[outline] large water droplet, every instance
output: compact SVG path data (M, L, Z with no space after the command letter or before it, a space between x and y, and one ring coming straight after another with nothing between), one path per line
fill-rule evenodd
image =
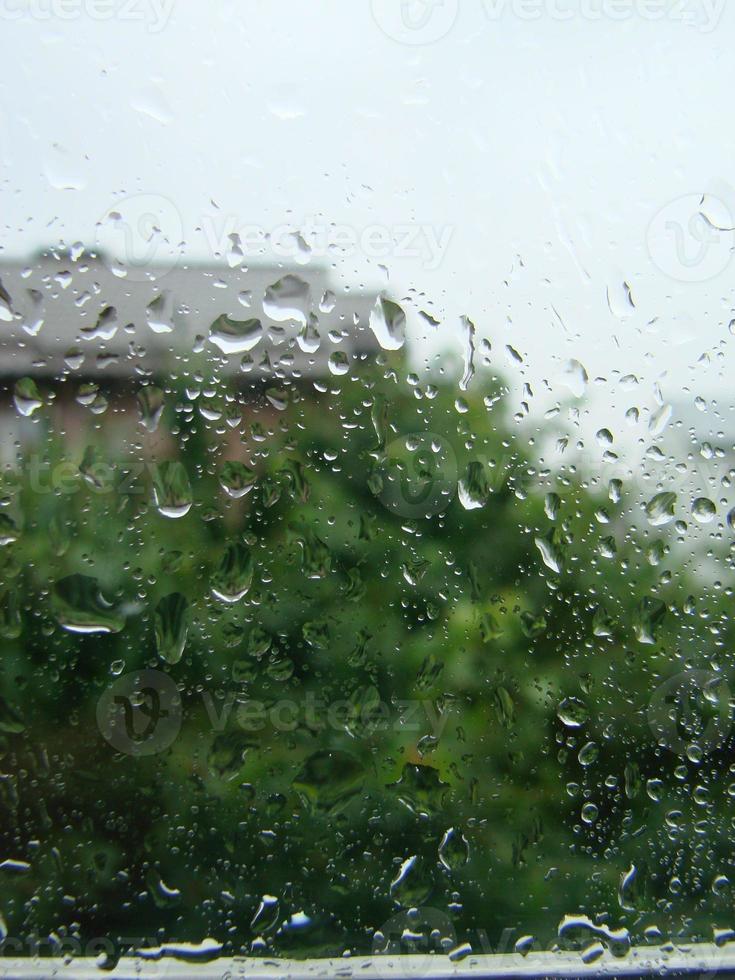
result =
M491 491L483 463L478 461L470 461L465 474L458 484L458 494L460 502L466 510L478 509L485 506Z
M456 871L463 867L469 860L469 843L461 832L455 828L450 828L445 833L440 843L438 851L439 860L447 871Z
M153 470L153 485L155 504L161 514L166 517L177 519L185 516L189 511L193 502L192 492L188 475L181 461L164 461L156 466Z
M21 415L29 417L44 404L38 388L34 380L28 377L18 379L15 385L13 398L16 408Z
M150 432L156 432L164 406L164 392L159 388L149 384L138 393L137 398L141 421L146 430Z
M557 573L561 572L563 564L563 556L557 540L557 536L553 528L547 535L536 537L535 542L544 563L549 569Z
M170 291L164 291L152 300L146 310L146 317L148 325L153 332L157 334L168 333L172 332L174 328L172 320L173 312L173 299Z
M342 351L334 351L330 356L328 360L328 366L331 373L336 376L342 376L348 373L350 365L349 359L346 353Z
M307 354L314 354L319 349L321 342L321 338L317 328L318 322L315 316L310 315L306 324L304 325L297 338L297 343L302 351Z
M83 634L104 634L121 632L125 625L125 619L112 604L103 596L99 584L95 578L75 573L58 581L53 589L52 604L56 618L62 627L71 632Z
M420 856L413 855L403 861L397 874L390 885L390 894L394 901L405 908L421 906L429 896L431 889L431 882L425 872L424 863Z
M83 325L80 330L80 335L83 340L111 340L116 334L118 327L118 315L115 306L107 306L101 312L93 325Z
M674 518L675 514L676 494L672 492L662 492L655 495L645 506L645 510L649 523L653 526L662 526L671 522Z
M228 603L235 603L244 597L250 588L254 572L254 562L249 548L241 542L232 542L227 545L218 569L212 579L211 586L212 593L221 600Z
M697 522L703 524L709 523L713 520L717 513L716 506L710 499L701 497L694 500L691 510L694 517Z
M585 704L580 700L574 697L568 697L561 702L557 710L557 716L567 728L578 728L584 725L588 719L589 713Z
M381 347L386 350L398 350L404 345L405 339L406 317L404 311L399 305L383 296L380 296L370 315L369 324Z
M0 321L11 322L13 318L12 301L11 296L4 287L0 279Z
M154 616L154 626L157 649L160 657L171 665L176 664L182 657L186 642L189 624L188 603L185 597L180 593L173 593L161 599L156 608Z
M631 864L630 868L621 875L618 893L618 901L621 908L627 911L634 911L635 907L635 896L637 881L637 869L635 864Z
M241 461L228 461L223 465L220 475L220 483L225 492L234 499L240 498L252 490L257 480L257 475L251 468Z
M309 284L299 276L288 274L266 289L263 304L263 310L273 321L280 322L295 320L305 326L310 311L311 301L311 292Z
M214 321L210 329L209 340L225 354L241 354L252 350L259 342L263 335L263 327L261 321L255 317L242 321L237 321L223 314Z

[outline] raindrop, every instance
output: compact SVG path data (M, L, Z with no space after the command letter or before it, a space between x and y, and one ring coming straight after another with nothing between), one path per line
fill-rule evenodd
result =
M234 320L223 314L215 320L210 329L209 340L226 355L246 353L254 348L259 342L263 335L263 326L259 319L253 318L243 321Z
M193 502L191 486L185 469L181 461L164 461L153 468L153 487L155 504L161 514L166 517L176 519L184 517L190 510Z
M173 299L170 291L164 291L152 300L146 310L146 319L149 327L155 334L169 333L173 331L174 327L172 320L173 312Z
M400 306L381 295L370 315L369 324L381 347L385 350L398 350L404 345L405 339L406 318L404 312Z
M26 417L32 416L37 410L43 406L43 401L38 388L34 380L28 377L25 377L18 380L15 385L13 398L16 408L20 414Z
M595 742L589 741L580 750L578 754L578 761L582 766L587 767L593 764L597 759L599 755L599 748Z
M479 509L485 506L491 491L483 463L478 461L471 461L468 465L465 475L458 483L458 496L463 507L467 510Z
M254 572L254 564L250 550L246 545L240 542L231 542L226 547L221 559L219 567L211 582L211 590L214 596L222 601L231 604L237 602L245 596L250 588Z
M535 543L541 555L544 564L551 570L557 573L561 572L563 563L561 550L558 545L555 531L553 529L545 537L540 536L535 538Z
M321 338L318 330L316 317L310 315L307 322L302 328L297 338L297 342L301 350L307 354L313 354L317 352L321 344Z
M457 871L469 862L469 843L461 832L455 828L450 828L443 836L438 849L438 854L440 862L447 871Z
M106 634L119 632L125 627L125 619L112 604L103 596L98 581L94 578L75 573L58 581L54 587L52 597L52 603L55 615L60 625L70 632L82 634Z
M589 802L584 805L581 812L582 821L591 826L597 821L599 814L599 809L596 804Z
M305 326L311 306L311 292L309 284L299 276L288 274L266 289L263 304L263 310L273 321L280 322L295 320Z
M137 399L141 422L147 431L152 433L156 431L164 408L164 394L161 389L150 384L139 391Z
M675 493L667 491L656 494L645 506L645 510L649 523L653 526L662 526L667 524L674 520L675 514L674 510L677 498Z
M13 318L12 301L10 295L2 284L2 280L0 278L0 321L12 322Z
M238 499L250 492L256 483L257 477L254 471L242 461L228 461L223 465L220 475L220 484L227 495L234 499Z
M693 516L698 523L703 524L711 522L717 514L716 505L710 499L701 497L694 500L691 510Z
M173 593L161 599L156 607L154 617L154 625L156 644L159 656L168 663L172 665L177 663L182 657L186 642L188 631L188 603L185 597L180 593Z
M464 335L464 371L459 386L462 391L467 391L475 373L474 359L475 349L475 324L466 316L461 316L461 323Z
M568 697L562 701L557 710L557 716L567 728L578 728L583 726L588 719L589 713L585 704L580 700L574 697Z
M118 315L115 306L107 306L102 310L94 324L91 326L82 325L80 332L82 340L110 340L114 338L118 328Z
M328 360L328 366L331 373L336 376L344 376L349 370L350 362L348 357L343 351L335 351L330 356Z

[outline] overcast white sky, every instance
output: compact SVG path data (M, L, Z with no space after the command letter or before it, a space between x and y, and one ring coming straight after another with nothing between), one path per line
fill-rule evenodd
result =
M342 282L379 284L399 298L416 289L442 323L431 342L459 345L458 317L466 312L501 353L508 342L525 358L524 372L540 394L549 378L552 401L570 392L558 383L564 362L577 357L604 395L613 432L631 403L655 410L654 383L659 380L666 400L727 393L733 272L734 142L730 108L735 11L704 0L480 0L444 0L434 10L410 0L404 13L425 27L402 28L401 0L209 0L0 0L2 37L0 245L6 257L26 254L50 242L122 242L121 223L98 223L116 207L135 235L135 216L158 207L163 231L191 257L207 258L228 233L253 225L271 232L285 225L348 228L361 244L342 258L327 254ZM420 255L378 254L382 234L392 233L403 243L409 229ZM643 380L638 392L623 392L618 380L631 372ZM695 216L704 193L708 223Z

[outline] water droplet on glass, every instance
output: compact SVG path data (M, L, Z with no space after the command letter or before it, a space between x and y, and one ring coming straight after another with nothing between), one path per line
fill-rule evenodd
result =
M153 487L155 504L161 514L166 517L176 519L184 517L190 511L193 501L192 492L188 475L181 461L165 461L160 463L153 468Z
M141 422L148 432L155 432L158 426L164 407L164 394L161 389L153 385L148 385L138 392L137 399Z
M125 627L125 620L118 610L103 596L98 580L78 573L59 580L53 588L52 604L56 618L62 627L70 632L83 634L108 633L118 633Z
M464 336L464 371L459 386L462 391L467 391L475 373L474 359L475 351L475 324L466 316L461 316L461 323Z
M574 697L568 697L561 702L557 710L557 716L567 728L578 728L584 725L588 719L589 713L585 704L580 700Z
M328 366L331 373L336 376L342 376L348 373L350 365L349 357L343 351L335 351L330 356L328 360Z
M717 512L716 505L709 498L698 498L693 501L691 511L693 516L698 523L703 524L711 522L715 517Z
M242 321L234 320L223 314L214 321L210 329L209 340L226 355L246 353L254 348L259 342L263 335L263 326L259 319L253 318Z
M173 331L174 327L172 320L173 312L173 299L172 294L168 291L164 291L152 300L146 309L146 316L147 324L155 334L169 333Z
M539 536L535 538L535 543L541 555L544 564L551 570L557 573L561 572L563 564L562 553L558 543L556 532L552 529L548 534L543 537Z
M399 305L383 296L380 296L370 315L369 324L381 347L385 350L398 350L404 345L405 339L406 317L404 312Z
M443 836L439 846L438 853L439 859L444 868L449 871L456 871L463 867L469 860L469 843L461 832L455 828L450 828Z
M160 657L171 665L178 663L182 656L185 647L188 631L188 603L185 597L180 593L173 593L160 600L156 607L154 615L154 628L157 649Z
M114 338L118 328L118 318L117 309L113 306L107 306L100 313L96 321L91 325L83 325L80 330L81 339L86 341L97 340L110 340Z
M12 299L0 280L0 321L8 322L12 322L13 318Z
M589 802L584 805L581 812L582 821L590 825L595 823L597 821L599 814L599 809L596 804Z
M250 549L244 544L240 542L230 542L226 547L221 559L219 566L211 581L211 590L215 597L227 603L235 603L244 597L250 589L254 572L254 563Z
M257 475L251 468L241 461L226 461L220 472L220 484L229 497L239 499L251 491L257 480Z
M595 742L590 741L581 748L578 754L578 761L583 767L587 767L593 764L597 759L599 755L599 748Z
M43 406L43 400L35 381L29 377L25 377L18 380L15 385L13 398L15 406L19 413L25 417L30 417L36 411Z
M645 506L645 510L649 523L653 526L662 526L669 523L674 520L675 514L675 507L677 498L675 493L668 491L656 494Z
M307 354L314 354L319 348L321 344L321 338L317 327L318 321L314 315L310 314L306 323L302 328L297 337L297 342L301 350Z
M470 461L464 476L458 483L458 494L460 502L465 510L472 510L484 507L487 502L491 489L483 463L478 461Z
M288 274L266 289L263 304L263 309L267 316L276 322L295 320L305 326L310 311L311 301L311 290L309 284L298 275Z

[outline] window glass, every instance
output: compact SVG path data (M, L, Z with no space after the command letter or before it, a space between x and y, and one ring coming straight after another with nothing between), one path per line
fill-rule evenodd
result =
M224 960L428 954L466 965L485 953L570 955L585 968L682 943L727 943L732 937L734 439L732 384L735 182L725 102L735 13L716 0L380 0L185 4L182 0L0 0L5 45L0 244L0 941L3 958L51 958L113 969L121 957Z

